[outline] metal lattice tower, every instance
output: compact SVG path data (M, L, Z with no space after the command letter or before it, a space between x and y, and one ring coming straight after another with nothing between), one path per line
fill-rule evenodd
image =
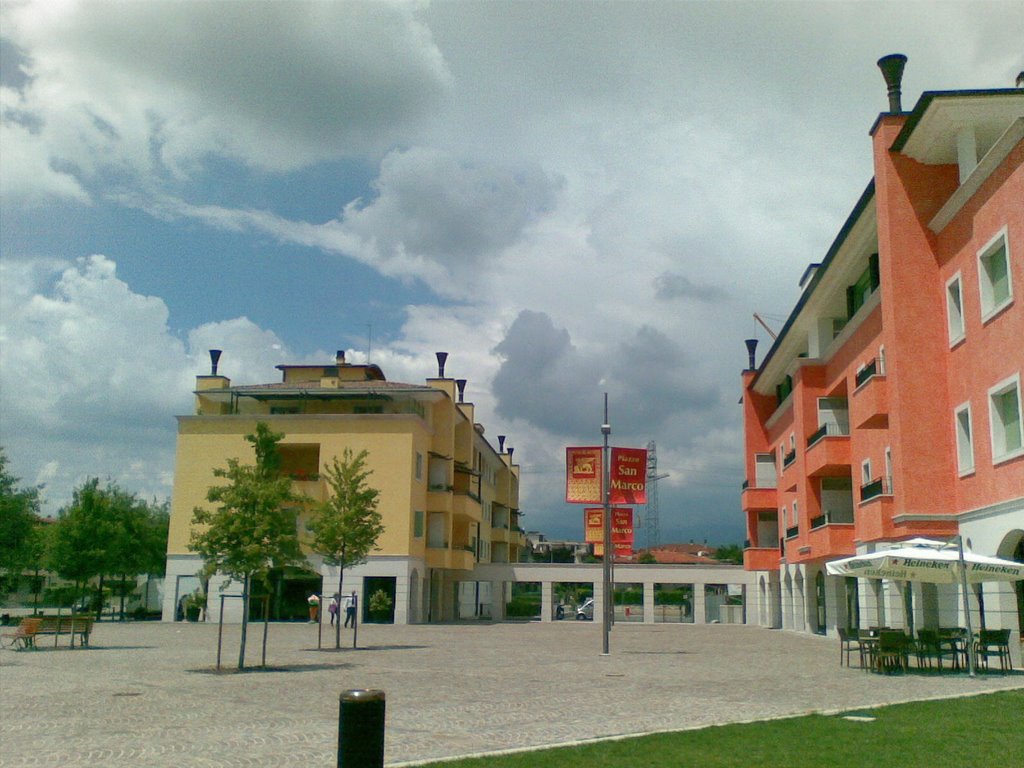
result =
M650 549L657 546L660 542L658 498L657 482L669 475L665 474L657 474L657 465L656 445L654 441L650 441L647 446L646 490L647 498L645 518L646 547Z

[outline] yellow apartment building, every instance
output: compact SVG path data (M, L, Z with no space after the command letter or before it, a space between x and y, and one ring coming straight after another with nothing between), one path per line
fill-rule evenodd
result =
M329 490L321 472L347 449L368 451L369 484L379 490L378 505L385 531L367 562L344 571L344 593L356 592L364 616L368 596L381 589L392 597L394 623L417 623L489 616L493 604L503 606L505 586L473 578L478 564L517 562L526 540L519 525L519 470L502 435L494 447L474 418L474 405L464 401L465 380L445 377L446 353L438 353L438 375L419 385L388 381L378 365L347 363L342 350L330 365L279 365L281 382L237 386L218 372L219 350L211 350L211 374L197 376L194 415L179 416L163 617L167 622L184 618L186 598L203 589L199 575L203 562L189 548L194 507L204 506L215 468L226 467L228 459L255 460L246 438L261 420L281 434L282 471L291 477L296 489L314 500L324 500ZM253 615L259 617L265 609L273 620L302 618L309 593L332 595L337 590L338 570L323 563L317 554L307 554L307 569L292 568L272 573L264 598L253 599ZM207 584L207 619L217 620L223 607L225 621L241 620L240 585L217 575ZM298 520L300 533L305 532L305 512Z

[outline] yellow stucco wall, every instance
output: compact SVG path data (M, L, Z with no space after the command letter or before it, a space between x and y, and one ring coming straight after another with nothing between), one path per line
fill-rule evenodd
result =
M342 415L326 416L261 414L258 420L265 421L275 431L284 433L283 446L293 443L320 445L320 473L335 456L341 457L345 448L368 451L367 466L373 471L368 482L380 491L378 508L385 526L377 554L406 555L422 552L423 539L413 541L413 510L425 508L427 451L431 442L425 422L417 417L401 415ZM168 550L168 554L187 554L192 512L196 506L206 506L206 490L214 483L213 468L226 466L227 458L238 457L244 462L253 460L252 448L244 436L255 431L257 419L243 416L180 417ZM419 481L414 477L416 450L423 455L423 476Z

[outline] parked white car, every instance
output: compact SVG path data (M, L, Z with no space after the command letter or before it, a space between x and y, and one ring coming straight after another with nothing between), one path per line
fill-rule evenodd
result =
M594 599L591 597L586 599L583 603L577 606L576 613L576 620L593 620L594 608Z

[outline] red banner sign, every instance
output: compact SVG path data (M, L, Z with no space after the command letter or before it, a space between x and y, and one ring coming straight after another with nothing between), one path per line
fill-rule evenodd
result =
M598 504L603 502L602 463L602 447L566 447L566 503Z
M625 557L632 555L634 539L633 524L633 509L617 507L611 509L612 519L611 539L615 556ZM603 528L604 512L603 508L586 508L584 514L585 542L594 544L594 555L599 556L603 555L603 545L604 537Z
M610 504L646 504L647 449L621 448L611 448L611 457L610 484L611 489Z

